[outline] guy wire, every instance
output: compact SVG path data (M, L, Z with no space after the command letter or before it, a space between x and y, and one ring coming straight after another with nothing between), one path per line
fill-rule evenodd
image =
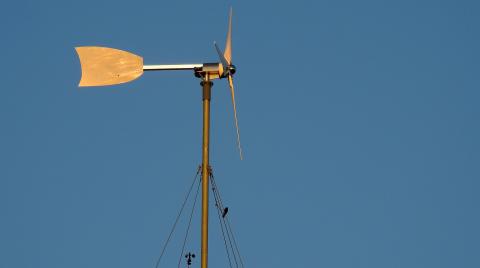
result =
M180 265L181 261L184 251L185 246L188 236L194 211L196 204L199 191L201 183L201 180L200 180L198 185L196 193L194 199L194 201L190 215L190 216L187 228L184 239L178 263L178 268L180 268Z
M230 255L230 251L229 251L225 235L225 231L227 231L226 229L224 232L224 222L222 222L222 218L221 216L222 212L221 205L219 202L216 191L215 192L215 187L212 180L212 191L214 192L215 204L217 209L217 215L219 220L220 228L221 226L222 237L224 241L225 248L227 255L229 263L230 268L232 268L232 264ZM234 254L233 250L232 253L233 254ZM237 265L238 267L238 263L236 263Z
M230 224L229 220L222 217L222 219L221 219L225 225L225 227L227 232L227 236L231 247L235 262L238 267L238 263L236 261L236 256L237 254L238 255L241 265L241 267L244 267L243 259L238 248L238 246L235 239L232 228ZM214 194L214 195L218 197L220 208L223 211L224 208L222 200L221 201L220 191L217 185L212 171L211 174L211 178ZM233 244L235 245L236 255L231 243L231 240L233 240ZM231 239L230 237L230 233L232 237Z
M161 253L156 263L155 268L158 268L160 262L165 252L167 246L175 229L181 215L189 197L192 189L201 169L201 167L199 166L189 189L178 214L169 234L167 239L163 246Z

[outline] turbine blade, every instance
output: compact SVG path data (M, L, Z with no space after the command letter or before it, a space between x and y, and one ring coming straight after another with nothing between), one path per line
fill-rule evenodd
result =
M232 46L231 42L232 32L232 21L233 9L231 6L229 16L228 30L227 34L226 43L225 47L224 56L229 65L232 64Z
M218 46L216 42L214 42L214 45L215 47L221 62L223 66L222 65L223 69L223 72L226 73L228 69L229 64L225 58L222 52Z
M241 146L240 138L240 134L239 129L237 115L235 97L234 88L232 75L230 74L229 73L228 77L231 94L232 99L232 103L234 112L234 117L236 129L237 137L237 144L239 151L241 161L242 159L243 161L243 154Z

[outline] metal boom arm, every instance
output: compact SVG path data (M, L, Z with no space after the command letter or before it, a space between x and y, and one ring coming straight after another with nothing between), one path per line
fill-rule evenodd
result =
M144 71L148 71L165 70L193 70L197 68L202 68L203 66L203 64L174 64L172 65L144 65L143 68Z

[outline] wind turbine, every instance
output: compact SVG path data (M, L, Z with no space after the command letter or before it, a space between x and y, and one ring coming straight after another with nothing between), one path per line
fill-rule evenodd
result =
M232 15L233 11L231 7L229 15L228 28L224 53L214 41L215 48L221 62L211 63L187 64L161 65L143 65L143 57L128 52L112 48L91 46L75 47L81 63L82 76L78 87L105 86L114 85L128 82L136 79L142 75L145 71L162 71L185 70L193 70L196 77L200 78L203 91L202 97L203 105L203 127L202 160L201 172L202 176L202 191L201 248L201 268L207 268L208 260L208 227L209 181L209 150L210 128L210 107L212 80L227 78L229 85L231 94L237 138L237 144L241 159L243 159L243 155L241 147L235 99L233 79L236 69L232 62Z

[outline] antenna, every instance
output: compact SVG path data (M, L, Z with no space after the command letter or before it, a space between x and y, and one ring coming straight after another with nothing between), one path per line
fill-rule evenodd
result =
M192 263L192 258L195 258L196 257L194 253L193 255L190 251L189 253L185 255L185 257L187 261L187 266L190 267Z
M79 56L82 73L81 79L78 87L104 86L120 84L132 81L140 77L146 71L162 71L185 70L193 70L196 77L200 78L203 92L202 96L203 104L203 131L202 154L202 198L201 251L201 268L207 268L208 260L208 219L209 177L210 173L209 158L210 120L210 107L212 80L227 78L229 85L231 94L237 138L237 144L241 160L243 158L243 154L240 141L240 135L236 107L233 79L236 69L232 62L232 21L233 9L230 7L227 36L223 54L215 41L214 45L221 62L213 63L185 64L165 65L144 65L142 57L132 53L112 48L92 46L76 47L75 49Z

